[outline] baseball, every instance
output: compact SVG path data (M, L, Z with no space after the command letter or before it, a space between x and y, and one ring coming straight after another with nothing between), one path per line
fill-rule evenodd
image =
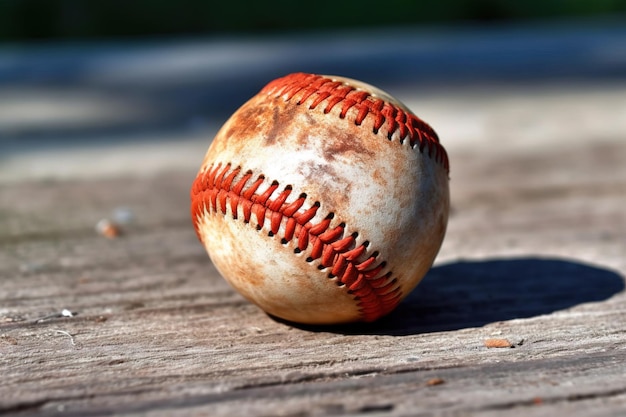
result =
M392 96L363 82L336 76L295 73L272 81L234 113L218 132L207 151L191 190L191 214L197 235L219 272L239 293L269 314L288 321L306 324L332 324L375 320L391 312L418 284L432 265L445 236L449 207L449 164L447 154L433 129Z

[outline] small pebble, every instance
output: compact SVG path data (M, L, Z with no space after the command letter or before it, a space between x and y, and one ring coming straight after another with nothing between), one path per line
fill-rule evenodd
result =
M429 380L426 383L427 386L433 386L440 385L446 382L445 381L445 380L441 378L433 378Z
M116 238L121 234L121 230L118 225L108 219L101 219L96 225L96 231L103 236L111 239Z
M513 345L510 341L506 339L491 338L484 341L484 345L488 348L509 348L513 347Z

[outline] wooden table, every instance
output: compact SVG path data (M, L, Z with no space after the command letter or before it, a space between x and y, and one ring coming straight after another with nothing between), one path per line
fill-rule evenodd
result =
M626 415L626 140L613 130L598 131L579 118L591 111L600 126L615 126L620 97L613 86L571 94L514 92L426 98L409 104L437 127L450 153L452 209L447 236L435 266L415 292L391 315L376 324L318 328L298 327L273 320L233 291L219 276L195 236L189 216L189 188L209 138L191 145L197 149L194 157L144 172L139 169L106 170L105 175L15 175L0 184L0 414L53 416L138 415L290 416L373 415L591 416ZM114 216L126 221L118 238L107 238L93 230L98 220ZM57 164L72 164L71 148ZM554 119L554 109L567 110L563 121ZM532 121L552 120L553 126L533 125ZM138 150L135 168L142 166L142 150ZM93 151L94 170L102 162ZM585 111L573 116L571 106ZM504 348L486 346L500 343L511 345ZM471 129L479 121L484 130ZM600 99L611 96L610 106Z

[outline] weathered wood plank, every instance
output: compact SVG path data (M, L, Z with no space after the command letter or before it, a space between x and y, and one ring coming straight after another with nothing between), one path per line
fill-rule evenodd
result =
M372 325L314 328L293 326L271 319L231 290L216 272L194 235L188 213L188 191L193 169L149 176L46 182L12 182L0 186L0 412L12 415L191 415L427 415L434 412L452 415L552 415L560 412L575 416L618 415L626 411L626 257L626 143L618 139L601 143L578 143L564 149L547 147L539 152L451 150L453 211L446 240L435 267L421 285L390 317ZM97 221L123 205L136 215L119 239L106 239L93 231ZM515 347L501 350L484 346L485 338L507 338ZM58 317L63 308L73 311L74 317Z

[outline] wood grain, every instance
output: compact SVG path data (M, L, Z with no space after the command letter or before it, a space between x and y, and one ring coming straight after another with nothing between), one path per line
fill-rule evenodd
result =
M575 416L620 415L626 413L626 143L618 138L597 143L591 141L527 151L450 149L453 212L444 246L434 268L414 293L390 316L374 324L333 327L295 326L272 319L232 291L218 275L195 236L189 217L189 188L198 162L190 160L189 169L147 175L49 181L16 181L0 184L0 413L8 415L77 416L116 415L314 416L337 415L498 415L541 416L559 414ZM95 224L121 206L135 214L118 239L107 239L94 231ZM483 343L490 338L510 340L512 348L491 349ZM60 316L63 309L71 310L73 317Z

